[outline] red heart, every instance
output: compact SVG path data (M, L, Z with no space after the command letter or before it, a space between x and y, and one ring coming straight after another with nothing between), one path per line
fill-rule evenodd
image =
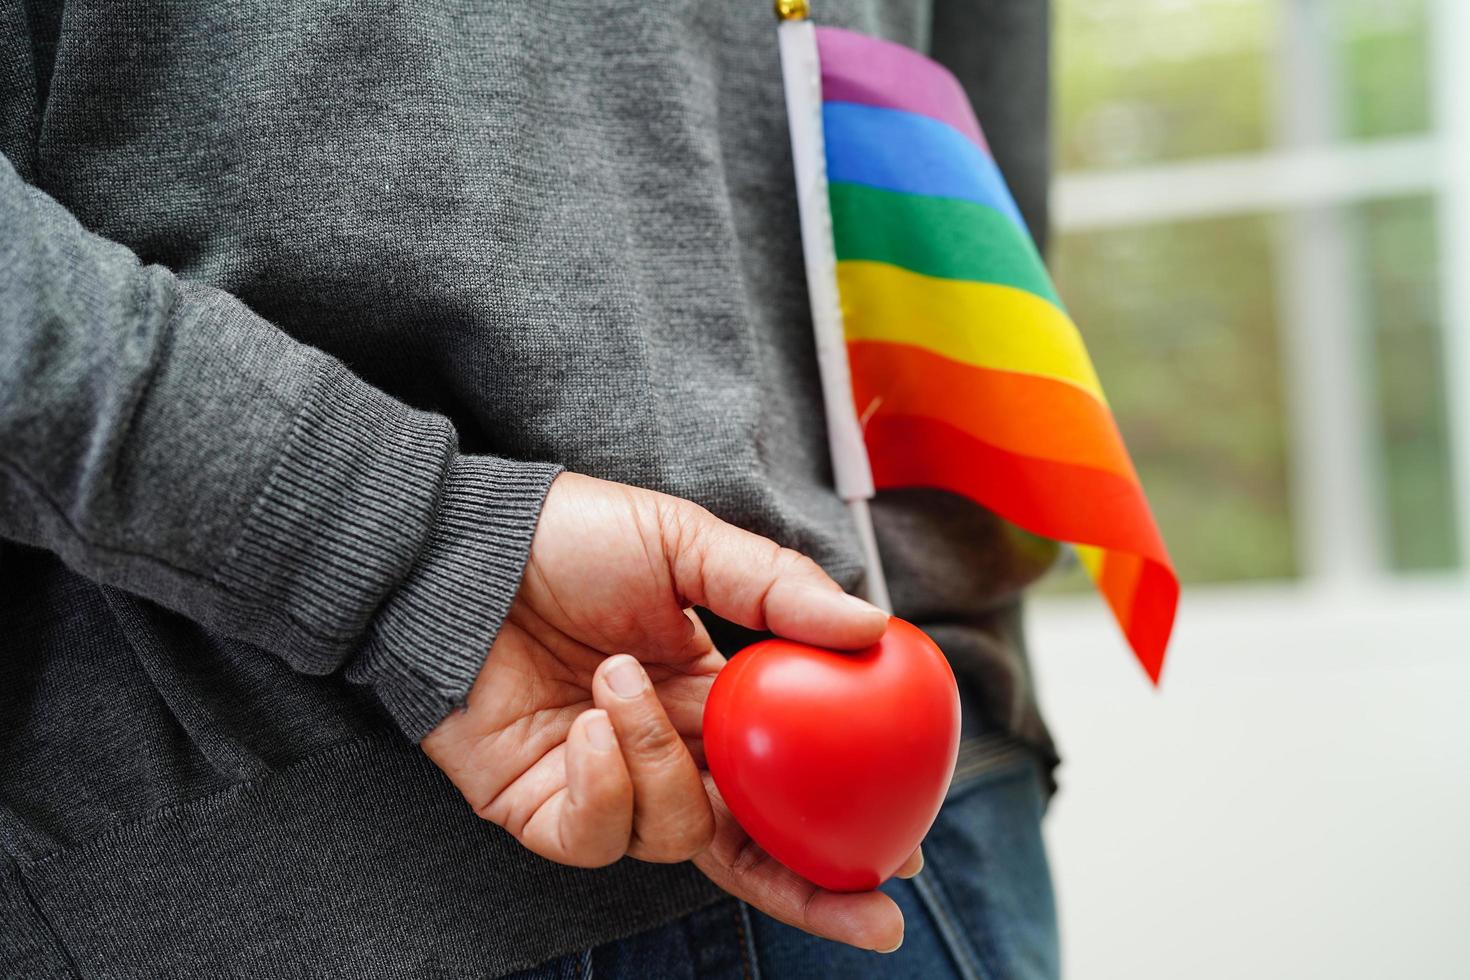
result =
M838 652L782 639L765 640L741 651L717 676L704 710L703 735L708 765L721 795L739 824L765 851L792 870L824 888L840 891L870 890L892 876L918 846L937 815L954 770L960 731L959 697L953 674L940 649L918 628L894 617L880 642L858 652Z

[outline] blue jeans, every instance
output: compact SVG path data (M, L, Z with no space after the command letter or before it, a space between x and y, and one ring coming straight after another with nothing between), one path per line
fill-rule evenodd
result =
M894 954L880 955L821 940L779 923L731 898L666 925L548 963L519 975L520 980L582 980L586 978L709 978L713 980L813 980L837 977L964 978L971 980L1042 980L1059 976L1058 940L1053 895L1040 827L1044 803L1036 764L1022 748L1002 736L982 735L963 742L955 780L939 817L924 843L926 867L914 880L892 880L883 887L904 912L906 930L903 946Z

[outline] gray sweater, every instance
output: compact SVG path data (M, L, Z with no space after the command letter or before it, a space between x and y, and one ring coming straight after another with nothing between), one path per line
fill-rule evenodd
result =
M453 0L185 4L0 0L0 975L492 975L649 926L708 902L715 892L688 866L571 870L538 859L474 815L413 745L464 697L515 591L546 487L560 467L673 493L814 557L844 585L859 584L858 545L831 484L803 279L772 15L766 0L521 3ZM967 694L967 726L1009 732L1053 760L1027 679L1016 600L1055 552L960 499L919 490L880 497L876 518L899 613L933 633L957 667ZM1043 227L1046 6L1027 0L940 3L821 3L821 18L933 51L964 80L1033 229ZM744 638L713 623L731 650Z

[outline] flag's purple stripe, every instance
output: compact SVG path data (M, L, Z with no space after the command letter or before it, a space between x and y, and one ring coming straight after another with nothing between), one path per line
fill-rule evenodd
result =
M839 28L819 27L816 31L824 101L856 103L902 110L924 115L953 127L988 155L989 149L963 88L951 73L936 62L904 46Z

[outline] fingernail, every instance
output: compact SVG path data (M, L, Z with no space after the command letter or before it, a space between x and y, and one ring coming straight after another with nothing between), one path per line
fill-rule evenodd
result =
M864 616L879 615L886 618L888 614L865 600L853 594L819 586L802 584L801 601L810 606L818 606L825 605L832 613L849 616Z
M645 674L638 662L631 657L618 657L607 671L607 679L609 686L615 694L622 698L631 699L642 693L645 682Z
M887 617L887 613L858 596L847 593L843 593L840 598L851 614L871 615L876 614Z
M590 712L586 727L586 734L593 747L599 751L608 751L616 747L616 738L606 713L602 711Z
M903 938L901 935L898 941L892 948L875 950L881 954L889 954L894 952L902 946L903 942Z
M918 864L911 872L901 876L906 879L910 879L918 875L924 869L924 857L921 849L917 852Z

